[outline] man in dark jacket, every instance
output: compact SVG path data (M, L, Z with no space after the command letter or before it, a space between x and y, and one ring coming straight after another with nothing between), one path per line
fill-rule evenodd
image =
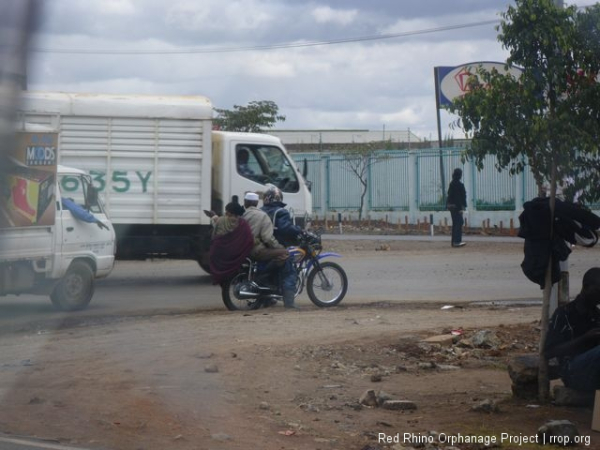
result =
M462 228L464 223L464 219L463 215L467 207L466 190L461 180L463 171L459 168L456 168L453 173L452 180L449 185L447 196L447 209L450 211L452 220L452 239L451 241L452 247L461 247L467 244L462 241Z
M280 189L271 184L263 196L263 207L261 208L269 217L273 225L273 235L278 242L285 247L296 244L298 237L303 230L299 227L294 225L291 219L289 211L285 208L286 204L282 202L283 195ZM290 308L297 308L294 302L297 276L290 258L287 262L282 273L282 285L284 306Z
M600 389L600 312L597 308L600 304L600 267L590 268L584 275L581 292L573 301L558 308L551 318L544 348L546 358L559 358L561 377L565 385L573 389L584 391L594 391Z

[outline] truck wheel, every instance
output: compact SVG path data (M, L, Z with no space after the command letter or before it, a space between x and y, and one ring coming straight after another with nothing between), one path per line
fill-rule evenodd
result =
M64 311L73 311L83 309L87 307L91 300L94 292L94 275L92 270L87 263L80 261L74 261L69 268L65 275L56 286L50 296L52 302L55 307Z
M199 260L197 261L200 267L208 274L212 273L211 272L209 263L206 262L202 260Z

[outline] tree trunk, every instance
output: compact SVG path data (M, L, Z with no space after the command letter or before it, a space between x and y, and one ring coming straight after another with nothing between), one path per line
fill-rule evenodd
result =
M550 307L550 299L552 288L552 267L553 259L551 254L547 265L545 280L543 296L539 353L538 388L538 394L540 402L547 402L549 398L549 386L548 363L544 354L544 350L549 323ZM552 159L550 195L549 203L550 213L550 248L552 248L552 241L554 233L554 218L557 180L557 165L555 154Z
M366 195L367 187L368 186L364 185L363 191L361 195L360 202L359 217L359 221L363 220L362 219L363 212L364 208L364 204L365 200L364 200Z
M551 272L552 274L552 257L550 257L546 271L545 282L543 294L543 298L541 324L541 329L539 349L538 387L538 397L541 402L547 402L549 399L549 386L548 363L544 354L544 350L547 332L549 324L550 302L550 298L552 287Z

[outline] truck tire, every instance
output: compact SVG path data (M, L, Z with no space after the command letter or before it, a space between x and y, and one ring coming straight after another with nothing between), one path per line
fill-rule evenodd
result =
M210 269L210 265L206 262L204 261L198 260L198 265L208 274L212 273L211 272Z
M88 264L82 261L74 261L69 268L67 272L55 287L50 296L53 305L60 310L65 311L74 311L83 309L87 307L91 300L93 295L95 286L94 281L94 273Z

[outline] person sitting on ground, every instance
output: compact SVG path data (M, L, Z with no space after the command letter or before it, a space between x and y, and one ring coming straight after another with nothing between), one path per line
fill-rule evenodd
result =
M250 227L246 221L241 217L244 213L244 209L238 202L231 202L226 205L225 210L225 215L220 217L214 221L210 251L209 255L210 271L214 284L221 284L237 273L245 259L248 257L254 245L254 239Z
M544 348L544 354L547 359L557 357L559 361L561 378L566 387L576 390L585 391L594 391L600 389L600 334L600 312L597 308L600 304L600 267L595 267L590 269L584 274L581 291L574 300L565 305L559 307L554 313L550 321Z
M291 218L289 211L285 209L286 205L283 201L283 194L280 189L273 185L268 185L268 188L263 197L263 206L261 209L267 213L273 223L274 229L274 235L278 242L286 247L297 244L298 238L302 232L302 228L294 224Z
M99 228L104 229L109 229L109 227L98 219L90 212L78 204L70 198L65 197L61 197L61 203L63 208L68 210L77 219L84 222L96 224Z
M295 295L295 272L287 249L280 244L274 236L274 231L272 222L268 215L262 210L258 208L259 197L257 193L249 192L245 195L244 204L246 211L242 217L250 224L254 238L254 247L251 253L251 257L258 261L268 261L267 270L278 270L280 278L280 284L285 308L297 308L294 303Z

